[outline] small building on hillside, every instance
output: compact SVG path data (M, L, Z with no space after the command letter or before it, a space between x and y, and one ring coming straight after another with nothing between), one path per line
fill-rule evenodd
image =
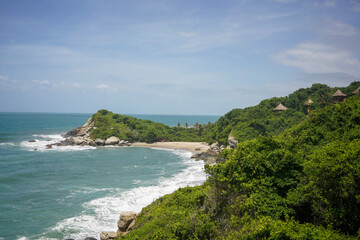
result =
M352 94L357 95L360 93L360 87L358 87L354 92L353 90Z
M306 106L307 110L307 114L311 113L310 112L310 105L314 102L310 99L306 100L308 101L305 101L304 105Z
M347 95L343 93L339 90L337 90L333 95L334 101L337 103L341 102L345 99Z
M277 107L273 109L273 110L277 112L280 111L286 111L287 109L288 108L284 106L280 103Z

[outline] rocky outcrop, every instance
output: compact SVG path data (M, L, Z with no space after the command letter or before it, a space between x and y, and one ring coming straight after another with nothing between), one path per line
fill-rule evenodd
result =
M96 145L99 146L104 146L105 144L105 140L101 139L96 139L95 142Z
M118 229L122 232L127 232L130 225L135 219L136 217L136 213L131 211L127 211L129 212L125 212L120 215L120 218L118 222Z
M67 138L70 137L80 137L89 138L90 136L91 131L94 127L95 126L95 122L91 120L93 119L91 117L83 126L76 128L63 135L63 137Z
M128 234L136 224L136 218L137 214L135 212L129 211L128 212L124 212L120 214L120 217L118 221L118 228L117 232L101 232L100 237L101 240L106 240L118 238L121 236L124 236Z
M229 148L236 148L238 143L238 142L233 136L229 136L228 140L229 146Z
M118 232L101 232L100 236L100 240L108 240L117 238L120 236L116 233Z
M106 138L105 145L114 145L119 144L120 141L119 138L118 138L114 136L111 137L107 139Z

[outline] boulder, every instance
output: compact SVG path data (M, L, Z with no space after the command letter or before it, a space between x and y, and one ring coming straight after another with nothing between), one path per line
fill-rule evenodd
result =
M95 143L97 146L101 146L105 145L105 140L101 139L97 139L96 138Z
M114 239L119 237L117 233L118 232L101 232L100 234L100 238L101 240L105 240Z
M105 141L105 145L114 145L119 143L120 142L119 138L118 138L114 136L113 136L109 138Z
M217 149L218 147L218 143L216 142L212 144L211 144L210 148L213 149Z
M98 240L95 238L91 237L87 237L83 240Z
M128 228L133 221L136 217L136 213L131 211L127 211L129 212L123 212L120 216L120 218L118 222L118 227L120 231L125 232L126 232Z
M49 145L46 145L46 149L52 149L53 148L51 144L47 144Z
M236 148L238 143L238 142L233 136L229 136L228 141L230 148Z
M132 220L132 221L128 227L127 230L127 232L131 231L133 227L134 227L136 223L136 219Z
M125 140L120 140L119 145L123 145L125 142Z
M36 140L30 140L27 142L36 142Z
M86 140L82 137L73 137L73 143L76 145L86 145Z

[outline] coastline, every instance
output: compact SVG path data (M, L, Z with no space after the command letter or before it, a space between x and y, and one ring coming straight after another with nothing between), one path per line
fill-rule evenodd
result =
M194 154L203 153L209 150L211 148L210 147L207 143L203 142L160 142L150 143L140 142L136 142L132 144L132 146L137 147L144 147L155 148L174 149L180 149L187 150L193 153Z

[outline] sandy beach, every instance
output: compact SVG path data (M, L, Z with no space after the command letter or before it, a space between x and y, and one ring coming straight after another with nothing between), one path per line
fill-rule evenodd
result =
M181 149L188 150L195 154L196 153L201 153L207 151L210 147L209 145L204 142L159 142L151 143L137 142L132 144L132 146L137 147L147 147L156 148L175 149Z

